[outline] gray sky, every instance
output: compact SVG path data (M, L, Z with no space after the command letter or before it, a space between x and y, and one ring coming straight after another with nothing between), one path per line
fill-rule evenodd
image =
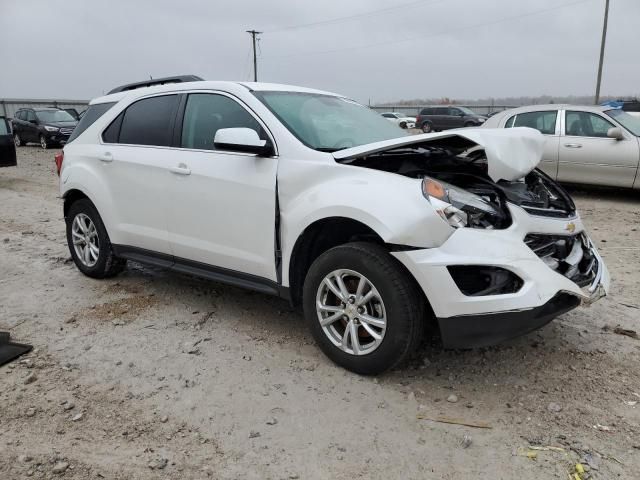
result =
M0 97L91 99L122 83L189 72L208 79L243 80L251 79L250 36L244 31L253 28L264 31L260 41L259 80L308 86L346 94L364 103L423 97L473 98L549 94L553 95L590 94L594 91L604 4L604 0L549 0L525 1L503 0L297 0L238 0L234 1L160 0L0 0ZM640 0L612 0L602 93L640 94L639 42ZM320 22L312 26L286 28Z

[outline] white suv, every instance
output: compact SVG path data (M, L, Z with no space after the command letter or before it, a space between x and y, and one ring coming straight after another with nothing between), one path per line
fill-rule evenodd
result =
M311 332L322 350L336 363L361 374L376 374L403 361L419 343L429 323L437 325L445 347L486 346L540 327L561 313L607 294L609 273L586 233L571 199L561 187L537 169L545 142L538 132L524 127L505 130L473 129L409 136L377 113L345 97L311 89L274 84L160 80L163 85L133 84L94 100L57 161L70 252L80 272L99 279L117 274L132 260L272 294L302 306Z

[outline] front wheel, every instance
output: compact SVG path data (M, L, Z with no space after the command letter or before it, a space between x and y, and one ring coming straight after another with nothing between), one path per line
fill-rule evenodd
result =
M320 256L312 265L305 279L303 295L303 302L305 318L315 340L326 355L337 364L356 373L367 375L378 374L403 362L420 342L424 328L425 304L415 282L400 263L381 246L362 242L355 242L333 248Z
M126 260L115 257L109 237L102 221L95 207L91 201L85 198L73 203L70 207L66 219L67 241L71 255L78 269L87 276L95 278L105 278L113 276L122 271L126 265Z
M15 133L14 136L14 143L16 147L21 147L24 143L18 133Z
M44 135L40 135L39 142L40 140L40 145L42 149L48 149L49 145L45 136Z

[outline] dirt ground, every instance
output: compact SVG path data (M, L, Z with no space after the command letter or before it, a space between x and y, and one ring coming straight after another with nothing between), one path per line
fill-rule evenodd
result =
M101 282L82 276L72 263L66 244L52 152L30 146L19 148L18 167L0 169L0 330L9 330L15 340L34 344L34 352L0 369L0 478L214 479L567 479L580 461L588 471L582 478L611 479L640 479L640 340L614 333L615 326L640 331L640 192L599 189L571 189L588 227L610 269L613 280L611 295L590 307L582 307L559 318L541 330L498 347L472 351L444 351L435 344L425 346L410 365L376 378L359 377L331 364L314 345L298 314L279 299L130 263L124 274ZM477 428L432 421L440 416L470 423L483 423L492 428Z

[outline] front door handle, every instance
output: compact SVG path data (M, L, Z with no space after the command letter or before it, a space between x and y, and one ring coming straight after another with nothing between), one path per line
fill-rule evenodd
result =
M105 152L99 156L99 159L104 162L109 163L113 161L113 155L109 151Z
M568 143L563 145L566 147L569 148L582 148L582 146L581 144L573 143Z
M182 163L181 162L178 166L174 166L169 168L169 172L180 175L190 175L192 171L188 168L186 164Z

